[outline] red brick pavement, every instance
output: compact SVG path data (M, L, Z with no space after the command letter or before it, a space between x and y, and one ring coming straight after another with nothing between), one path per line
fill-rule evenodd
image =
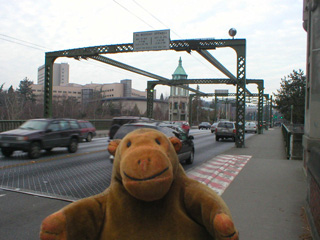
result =
M221 195L246 164L252 156L246 155L218 155L200 166L193 169L186 173L191 178L203 183L213 189L217 194Z

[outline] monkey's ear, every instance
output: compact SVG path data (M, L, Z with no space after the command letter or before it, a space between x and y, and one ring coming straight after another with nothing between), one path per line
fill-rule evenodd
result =
M109 153L114 156L115 156L116 150L118 147L121 141L120 139L116 139L114 140L113 140L109 143L108 148Z
M180 140L176 137L170 137L169 139L170 141L173 145L176 152L177 153L181 150L182 146L182 144Z

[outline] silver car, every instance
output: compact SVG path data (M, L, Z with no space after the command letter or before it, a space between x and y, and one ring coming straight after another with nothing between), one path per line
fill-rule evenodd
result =
M246 122L245 127L245 132L247 133L252 132L257 133L257 127L256 123L252 122Z
M222 121L220 122L219 122L216 128L215 133L216 137L216 141L218 141L221 139L226 139L231 138L235 143L236 129L236 125L234 122L228 121Z

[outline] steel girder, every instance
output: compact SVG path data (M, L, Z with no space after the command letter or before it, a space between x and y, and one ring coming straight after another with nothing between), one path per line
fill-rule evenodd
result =
M192 123L192 101L193 97L198 96L210 97L214 96L215 98L215 105L217 101L217 97L220 96L236 96L236 93L230 93L226 94L220 93L209 93L207 94L190 94L189 97L189 123ZM215 112L216 115L216 110ZM216 109L216 107L214 108Z
M160 82L154 81L148 81L147 84L147 116L150 118L154 117L153 116L153 107L154 91L154 87Z
M238 130L236 140L236 147L244 147L244 125L246 82L246 78L245 74L246 68L246 39L192 39L190 40L178 40L170 41L169 49L177 51L186 51L190 53L192 51L198 51L198 52L209 56L208 61L212 63L210 59L210 55L207 54L205 50L215 49L218 47L231 47L237 52L237 75L236 79L237 91L237 124ZM46 118L52 116L52 97L52 69L54 60L59 57L72 57L79 60L81 58L86 59L89 57L96 57L97 60L99 54L115 53L134 52L133 43L127 43L125 44L105 45L90 47L65 50L46 53L45 84L45 94L44 98L45 108L44 114Z
M44 117L52 117L52 86L53 68L53 64L56 58L57 57L46 57L45 60L45 67L44 86Z
M273 105L272 101L273 103L272 96L271 94L270 99L270 127L273 127L273 119L274 121L273 116Z
M122 44L102 45L89 47L70 49L51 52L46 52L46 57L56 57L54 58L63 57L72 57L78 59L82 58L86 59L88 57L92 56L96 56L100 54L117 53L134 52L133 43L124 43ZM188 39L184 40L174 40L170 41L169 49L177 51L186 51L190 53L192 50L197 51L201 49L207 50L214 49L218 47L229 47L236 48L240 46L245 45L245 39Z
M250 97L251 96L255 95L251 93L245 88L239 87L236 80L228 79L220 78L222 79L217 79L211 78L213 79L190 79L170 80L168 86L174 86L186 84L228 84L237 85L237 91L236 95L237 103L237 112L236 117L237 127L239 127L239 131L237 131L236 142L236 147L244 147L245 122L245 92L249 93ZM261 79L243 79L249 84L257 84L259 92L258 95L259 99L258 106L258 119L260 119L260 123L262 123L263 113L263 97L264 81ZM153 99L151 100L147 99L147 109L148 117L152 117L153 113L152 106L153 108ZM165 84L157 81L148 81L148 93L149 89L153 89L157 84ZM238 70L241 77L242 77L244 73L243 66L244 63L239 63L240 66ZM209 94L199 94L205 96ZM191 115L189 112L189 119ZM189 105L189 111L190 109L190 103ZM153 92L152 95L153 98Z
M258 134L262 134L263 132L263 126L262 128L263 124L263 95L264 89L258 86L259 97L258 102Z
M53 64L56 58L61 57L65 57L74 58L78 60L82 59L86 59L90 57L95 57L96 60L100 60L104 61L105 59L98 57L100 54L117 53L121 53L134 52L133 43L124 43L122 44L104 45L88 47L71 49L50 52L46 52L45 57L45 83L44 106L44 117L52 117L52 74ZM218 47L231 47L236 48L239 46L245 45L245 39L228 40L222 39L190 39L188 40L176 40L170 41L169 49L177 51L186 51L190 53L192 50L197 51L202 49L206 50L210 49L214 49Z
M170 81L170 79L165 78L161 76L145 71L126 64L120 62L100 55L96 56L92 56L88 58L90 58L107 64L123 69L151 78L156 79L161 82L164 82L164 84L168 84L168 81ZM182 86L180 87L190 91L200 93L204 93L202 92L197 90L186 86Z
M205 94L190 94L189 97L189 121L191 124L192 120L192 108L191 106L193 97L197 96L210 97L214 96L215 98L215 104L218 96L235 96L238 94L234 93L230 93L226 94L218 93L219 94L213 93L207 93ZM265 94L259 93L258 94L252 93L248 95L251 97L256 97L260 98L260 95L262 94L262 101L260 100L258 104L258 119L258 123L263 123L263 117L262 119L263 113L263 97L266 97L264 98L269 99L269 94ZM270 107L270 117L272 114L272 110ZM259 114L260 113L259 109L260 109L262 108L262 114ZM271 98L272 100L272 95ZM262 103L262 106L261 105Z

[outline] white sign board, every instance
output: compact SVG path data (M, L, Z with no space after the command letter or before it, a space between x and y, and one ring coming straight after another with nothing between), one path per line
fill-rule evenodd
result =
M215 90L215 94L218 95L223 96L227 96L228 94L228 90L217 89L219 90Z
M167 50L169 49L170 39L170 30L158 30L160 31L155 31L137 32L133 33L133 43L134 51L141 51L162 50Z

